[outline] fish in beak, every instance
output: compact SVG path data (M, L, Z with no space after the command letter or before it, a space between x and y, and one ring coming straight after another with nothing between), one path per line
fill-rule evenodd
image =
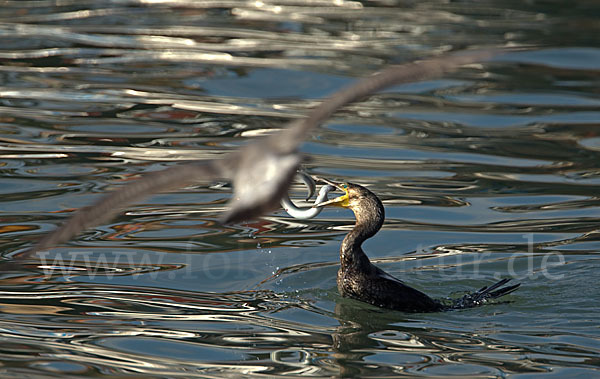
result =
M314 177L317 181L321 181L328 184L333 186L344 193L344 195L334 198L334 199L315 204L311 207L318 208L326 206L331 205L342 207L349 207L349 193L348 186L345 182L340 184L321 178Z

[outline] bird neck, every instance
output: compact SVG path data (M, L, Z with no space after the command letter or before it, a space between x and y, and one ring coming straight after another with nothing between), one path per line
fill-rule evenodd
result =
M373 236L380 230L385 218L384 208L378 197L369 191L368 195L352 202L349 208L354 212L356 220L354 228L345 237L342 243L340 253L340 262L343 269L357 265L369 263L369 259L362 249L363 242Z

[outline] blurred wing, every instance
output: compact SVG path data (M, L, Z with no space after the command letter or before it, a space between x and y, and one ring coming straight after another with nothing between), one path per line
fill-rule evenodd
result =
M44 237L30 249L15 255L20 258L32 258L36 252L40 252L67 241L85 229L108 221L124 207L152 194L158 192L171 190L187 186L200 179L210 180L218 177L221 171L214 161L180 164L166 169L148 174L137 180L131 182L108 194L90 206L79 209L64 223L57 229Z
M234 179L234 191L229 210L223 218L222 222L234 222L257 217L276 208L281 198L286 192L301 161L301 156L296 150L312 130L343 106L361 99L368 95L390 86L433 78L455 69L462 65L489 59L503 51L496 49L444 55L431 59L391 67L364 79L332 95L310 112L307 118L288 123L287 128L282 131L248 145L238 152L225 155L222 159L195 163L183 164L150 174L115 191L89 207L80 209L62 226L42 239L31 249L16 256L30 257L34 252L44 250L68 240L86 228L103 223L112 218L122 208L152 193L179 188L200 180L209 181L218 178Z

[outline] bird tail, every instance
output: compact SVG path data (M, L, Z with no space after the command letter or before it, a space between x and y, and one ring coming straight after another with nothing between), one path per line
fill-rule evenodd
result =
M466 295L458 299L453 300L453 301L449 308L452 309L463 309L476 307L486 303L488 300L498 298L511 293L518 289L520 286L520 282L514 285L503 287L506 284L512 279L505 278L490 286L485 286L477 291Z

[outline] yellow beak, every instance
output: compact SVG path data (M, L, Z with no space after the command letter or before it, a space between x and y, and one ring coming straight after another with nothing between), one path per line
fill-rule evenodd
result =
M333 199L328 201L322 202L318 204L314 204L312 207L314 208L318 208L326 206L331 205L342 207L348 207L349 205L349 199L347 194L346 194Z
M331 205L342 207L349 207L349 196L347 188L343 185L341 185L329 181L325 181L329 184L334 186L345 193L345 194L336 198L316 204L311 207L318 208L326 206Z

